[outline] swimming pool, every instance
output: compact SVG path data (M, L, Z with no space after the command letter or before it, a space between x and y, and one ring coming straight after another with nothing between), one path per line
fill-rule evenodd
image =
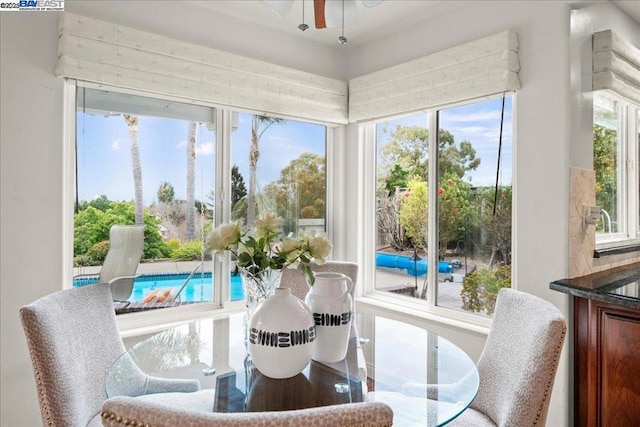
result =
M158 289L167 290L173 288L176 293L190 274L182 273L180 274L164 274L142 275L138 276L134 281L133 293L129 299L132 302L141 302L151 292ZM211 301L213 289L212 276L210 272L203 273L195 273L181 293L181 301ZM242 286L241 276L231 274L230 279L230 292L232 301L242 300L244 297ZM96 283L98 277L74 280L73 285L75 287Z

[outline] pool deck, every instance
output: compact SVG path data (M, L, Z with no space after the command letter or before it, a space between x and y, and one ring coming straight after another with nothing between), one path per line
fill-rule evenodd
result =
M201 261L170 261L160 261L156 262L140 263L137 270L137 274L160 274L183 273L188 273L194 270ZM90 267L84 267L74 268L74 276L80 274L99 274L101 266L92 266ZM207 272L211 271L211 265L212 261L209 260L204 262L204 268Z

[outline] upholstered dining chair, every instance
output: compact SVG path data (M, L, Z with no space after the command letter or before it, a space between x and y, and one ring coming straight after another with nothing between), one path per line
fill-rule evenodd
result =
M358 274L358 264L352 262L340 261L327 261L326 263L320 264L310 263L311 271L318 272L334 272L341 273L349 277L353 283L352 296L354 295ZM281 280L281 286L290 288L293 295L303 300L305 299L309 289L304 275L301 270L288 268L283 270Z
M142 426L167 427L174 426L207 427L213 426L224 427L256 426L263 427L309 426L340 427L391 427L393 420L393 412L387 405L375 402L367 403L362 402L286 411L234 413L209 413L179 409L173 407L126 397L116 397L106 401L102 408L102 421L104 427Z
M504 287L499 291L492 324L484 349L477 363L479 378L479 390L470 407L448 425L454 427L476 427L545 426L552 388L567 327L562 313L552 304L533 295ZM405 384L402 395L410 400L416 397L429 397L430 393L447 393L446 389L431 387L427 385ZM393 400L406 409L406 403L394 396ZM383 396L376 397L368 396L366 400L385 400Z
M100 271L98 282L103 283L109 283L111 287L113 301L127 301L131 296L136 272L143 253L144 245L144 225L113 225L110 230L109 235L109 249ZM84 274L73 277L76 279L92 275L88 274Z
M450 425L455 427L472 426L545 426L553 384L567 328L563 315L553 304L533 295L511 289L503 288L499 292L491 328L483 351L477 363L480 381L479 391L470 408Z
M108 372L115 361L126 352L118 331L109 283L99 283L55 292L21 308L20 315L33 366L41 412L44 425L57 427L96 426L101 424L100 412L103 403L107 398L106 384ZM197 380L164 379L147 376L140 371L133 371L140 375L133 375L129 384L129 392L135 390L134 383L147 384L145 393L153 393L139 398L166 402L196 410L211 410L213 406L213 390L199 391L199 384Z

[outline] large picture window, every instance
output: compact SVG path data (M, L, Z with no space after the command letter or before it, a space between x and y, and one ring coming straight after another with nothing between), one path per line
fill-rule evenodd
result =
M512 96L500 98L383 121L376 123L377 171L376 201L377 205L376 289L427 301L431 304L455 310L492 315L498 288L511 286L512 148ZM436 283L429 283L429 268L437 269ZM437 150L430 150L430 143L437 142ZM429 212L435 212L435 221L430 221ZM428 292L430 285L435 287L435 293ZM436 247L430 248L430 242L438 242ZM435 204L437 209L429 210L430 204ZM437 224L436 229L430 229L429 224ZM435 167L437 174L428 173ZM436 183L429 182L435 175Z
M274 211L283 219L284 234L295 234L312 229L326 230L326 126L232 111L225 115L217 114L215 108L111 91L80 87L77 91L76 116L76 195L74 221L74 277L74 287L96 282L109 248L109 229L116 224L144 224L144 249L131 294L122 305L122 312L206 302L218 302L226 294L231 301L244 299L240 275L231 274L228 281L223 279L222 286L229 286L227 293L216 289L214 263L205 245L207 235L214 225L214 218L228 217L250 227L261 212ZM231 133L218 140L216 117L229 117ZM229 171L227 184L216 182L217 170L225 170ZM230 184L230 198L221 189ZM228 158L221 158L220 152L227 153ZM229 215L216 215L226 211Z
M126 304L162 302L180 304L213 300L212 270L205 263L209 257L203 245L204 236L212 227L216 154L215 108L206 107L82 87L77 89L76 140L76 202L74 220L74 275L83 274L83 278L74 281L74 286L89 284L99 278L91 275L99 273L110 246L109 231L114 224L144 224L144 248L131 293L126 299Z
M596 243L601 247L620 245L640 237L640 218L638 202L640 198L640 186L638 172L639 163L638 158L638 121L639 109L633 105L623 101L605 92L595 92L594 97L594 113L593 120L594 168L596 176L596 203L602 210L600 219L596 225Z

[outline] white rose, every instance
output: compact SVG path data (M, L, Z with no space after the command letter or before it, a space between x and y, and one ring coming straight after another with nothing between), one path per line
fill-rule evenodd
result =
M225 250L228 247L235 244L240 240L241 230L239 223L231 223L229 224L220 226L211 232L208 239L208 248L212 251L217 252Z
M221 251L225 249L225 245L223 244L222 243L222 239L220 234L218 230L215 230L210 233L208 237L207 246L211 251L216 252Z
M232 222L231 224L220 226L220 235L225 246L230 246L236 244L240 240L241 234L241 228L239 222Z
M256 235L259 237L264 237L268 233L272 233L279 234L281 230L281 221L274 212L267 212L255 221Z
M282 242L280 252L287 254L291 253L298 250L301 246L300 242L294 239L289 238L285 238Z
M332 247L324 233L316 233L310 237L308 241L310 254L314 259L315 262L319 264L323 264L328 256L330 252Z

